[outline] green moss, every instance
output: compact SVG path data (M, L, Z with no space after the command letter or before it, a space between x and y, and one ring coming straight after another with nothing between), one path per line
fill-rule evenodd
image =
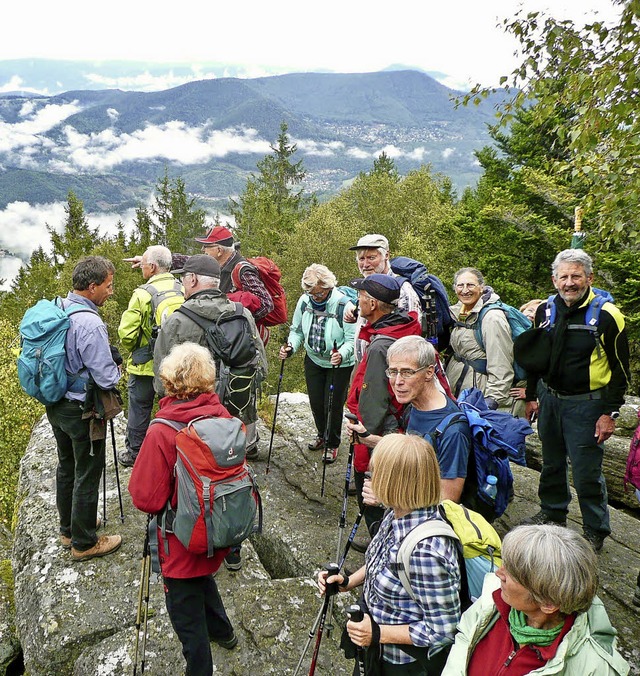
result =
M0 602L8 602L12 607L14 604L14 581L11 563L10 559L0 560Z

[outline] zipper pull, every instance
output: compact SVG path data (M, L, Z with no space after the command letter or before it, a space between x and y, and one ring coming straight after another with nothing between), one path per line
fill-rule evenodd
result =
M504 663L503 667L508 667L516 655L517 651L516 650L512 650L512 651Z

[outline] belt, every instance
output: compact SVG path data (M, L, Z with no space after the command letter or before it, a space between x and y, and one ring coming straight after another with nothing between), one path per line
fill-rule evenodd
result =
M595 400L599 400L603 398L603 388L593 391L587 393L570 395L561 393L547 385L544 381L540 381L542 385L547 392L558 399L580 401Z

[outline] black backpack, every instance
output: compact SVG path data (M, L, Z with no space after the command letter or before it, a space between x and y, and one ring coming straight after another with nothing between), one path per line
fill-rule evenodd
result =
M234 368L252 366L257 366L259 358L256 342L259 338L253 332L248 319L245 315L243 305L235 302L235 311L225 312L219 316L217 320L209 320L183 306L179 307L176 311L186 315L204 331L208 347L215 359L223 362L226 366Z

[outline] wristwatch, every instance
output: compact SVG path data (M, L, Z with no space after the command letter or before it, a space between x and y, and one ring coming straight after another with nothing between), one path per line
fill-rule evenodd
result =
M616 420L619 418L620 414L620 412L618 411L613 411L607 414L611 419Z

